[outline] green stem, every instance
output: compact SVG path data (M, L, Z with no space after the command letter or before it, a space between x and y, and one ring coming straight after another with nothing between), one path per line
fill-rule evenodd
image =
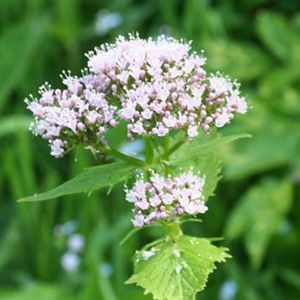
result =
M164 159L168 159L170 155L174 152L186 142L185 140L181 140L176 143L164 153L163 158Z
M183 234L179 224L177 222L174 222L170 223L164 223L163 226L166 233L171 239L171 240L175 241Z
M112 148L108 148L106 151L106 153L114 157L115 158L119 159L127 163L128 164L140 167L143 167L145 164L145 162L139 159L132 157L120 152L119 151Z
M154 145L153 141L151 137L146 137L144 138L145 142L145 158L147 163L151 165L153 161L154 155Z
M169 151L170 143L170 139L168 135L166 136L164 136L163 139L163 144L164 154L168 152Z

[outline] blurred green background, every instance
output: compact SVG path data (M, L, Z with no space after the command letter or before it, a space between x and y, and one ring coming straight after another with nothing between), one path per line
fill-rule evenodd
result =
M31 136L27 129L31 117L22 100L31 93L37 94L38 87L46 81L60 88L59 75L63 69L70 69L74 75L87 64L84 53L103 42L112 41L118 35L138 31L142 37L164 34L191 40L196 51L204 49L207 56L209 72L219 70L242 82L242 91L252 106L248 114L237 119L223 131L227 133L246 132L252 134L253 138L240 141L227 147L222 154L225 162L222 179L214 196L208 203L209 209L202 224L193 223L185 228L187 233L209 237L225 236L225 241L220 243L230 248L233 259L219 267L211 277L206 290L199 295L199 299L241 300L282 299L300 300L300 207L299 203L300 159L300 1L294 0L156 0L101 0L0 0L0 244L0 300L58 300L56 299L97 300L125 300L152 299L142 295L142 290L122 283L131 275L133 251L161 234L154 230L145 230L131 238L122 248L117 244L130 229L130 205L123 200L123 187L118 185L108 197L105 191L86 196L67 197L42 203L17 204L15 200L23 196L44 191L74 176L93 163L91 155L81 148L62 159L51 158L46 142ZM115 132L109 137L116 147L123 146L122 132Z

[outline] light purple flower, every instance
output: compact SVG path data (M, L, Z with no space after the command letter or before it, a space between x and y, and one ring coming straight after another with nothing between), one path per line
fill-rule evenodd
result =
M134 207L134 217L132 220L134 227L141 227L147 224L150 224L156 221L167 220L172 220L180 215L187 214L195 215L201 213L205 213L207 209L202 195L204 183L204 179L198 175L195 175L192 170L173 177L170 176L166 178L153 171L148 181L143 180L145 179L141 175L131 189L125 188L127 201L133 203Z
M176 130L183 130L189 138L194 138L201 129L208 134L212 127L222 127L231 122L236 113L244 113L248 110L245 98L240 95L239 84L218 73L207 76L204 68L206 60L205 56L191 51L191 43L169 37L160 36L156 39L142 39L135 35L129 35L128 39L121 36L116 39L115 43L103 45L87 53L88 63L88 68L84 69L81 76L72 76L70 72L64 72L61 77L63 83L66 87L62 90L54 90L47 82L39 89L40 97L36 98L31 96L31 100L26 99L27 106L34 116L34 121L30 127L33 132L48 141L51 147L51 154L59 158L71 147L78 144L95 148L104 142L104 135L109 128L117 126L120 120L124 121L127 125L127 134L129 138L141 136L154 136L163 137ZM55 140L63 141L63 145L59 145Z

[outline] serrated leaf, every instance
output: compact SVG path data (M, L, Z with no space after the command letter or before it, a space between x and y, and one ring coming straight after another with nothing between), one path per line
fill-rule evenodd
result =
M41 201L51 199L63 196L75 194L80 193L90 193L96 190L100 189L104 187L109 187L114 185L125 180L129 176L130 176L135 168L126 164L117 162L89 168L79 175L68 181L58 186L53 189L46 192L31 196L19 199L18 202Z
M271 178L267 178L249 190L242 198L229 217L225 232L225 235L230 239L235 239L243 235L245 239L245 246L251 260L252 266L256 268L260 266L261 263L271 237L278 232L286 214L291 206L292 198L292 187L291 182L287 180L279 181Z
M209 274L213 272L216 262L223 262L231 256L225 252L228 249L214 246L208 239L182 235L175 241L165 241L147 250L138 251L135 256L135 267L134 274L126 283L131 284L135 284L145 289L145 294L151 293L156 300L190 300L195 299L196 293L204 289L208 280Z

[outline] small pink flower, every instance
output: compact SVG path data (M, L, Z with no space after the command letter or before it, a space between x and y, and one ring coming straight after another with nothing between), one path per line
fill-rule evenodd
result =
M169 205L167 204L172 204L173 200L173 198L171 194L165 194L162 196L162 200L164 204Z
M161 200L158 195L155 195L149 199L150 205L153 207L155 207L159 205L160 203L161 205Z
M177 122L177 120L174 116L170 115L170 116L163 118L163 121L166 126L170 128L174 128Z
M134 226L134 227L138 228L144 226L144 223L145 219L143 215L136 215L134 219L133 218L132 222Z
M62 140L58 139L57 139L53 141L51 145L51 155L55 156L56 157L61 157L64 151L63 146L64 148L64 144Z
M138 123L133 124L132 131L133 132L139 135L142 135L145 131L143 127L143 124L140 122L136 122Z
M135 113L135 107L134 109L133 105L128 105L128 106L122 109L121 111L121 115L122 119L130 121L133 117Z
M189 137L194 137L198 135L198 128L195 126L189 126L188 131L188 133L187 131Z
M95 141L103 142L105 133L109 128L114 127L122 120L127 124L127 134L129 138L148 135L162 137L175 130L182 130L190 137L195 137L200 129L209 134L212 127L222 127L230 122L236 113L245 113L247 109L247 101L240 95L239 84L218 73L207 76L204 67L206 58L191 51L190 43L164 36L160 36L156 39L142 39L135 35L129 35L128 39L120 35L113 44L105 44L87 53L88 63L88 68L84 69L81 77L71 76L70 72L64 72L61 78L66 87L62 90L54 90L47 82L39 89L40 97L25 100L34 117L34 121L30 127L32 131L52 144L54 137L67 141L70 146L79 143L94 145ZM68 145L62 149L67 150ZM88 133L84 136L83 132Z
M88 123L93 124L96 122L99 117L98 113L97 113L94 111L90 111L86 116L86 118L88 122Z
M132 221L135 227L140 227L145 224L149 224L157 220L172 220L176 217L183 214L195 214L204 213L207 209L202 199L202 194L204 182L204 178L194 175L191 169L190 171L173 177L170 176L166 178L152 171L152 174L146 183L141 176L130 190L126 189L126 200L130 202L134 205L134 209L135 215Z
M217 128L222 127L231 120L230 119L230 118L228 113L224 112L218 116L215 121L215 124Z
M226 78L223 77L219 74L215 75L213 75L213 76L209 78L209 81L211 89L213 89L217 95L220 95L230 91L232 89L232 85L230 81Z

